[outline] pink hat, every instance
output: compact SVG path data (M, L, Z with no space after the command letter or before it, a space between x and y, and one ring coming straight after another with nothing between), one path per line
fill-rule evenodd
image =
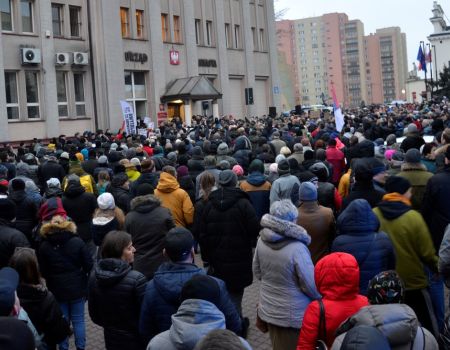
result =
M386 150L385 154L384 155L386 159L390 161L391 159L392 161L392 156L394 155L396 151L391 149L390 150Z
M242 167L239 165L235 165L234 167L233 165L232 171L238 176L242 176L244 175L244 171Z

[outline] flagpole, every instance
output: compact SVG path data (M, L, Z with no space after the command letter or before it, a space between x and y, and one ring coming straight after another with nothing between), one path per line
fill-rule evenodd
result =
M422 67L423 71L424 69L425 75L425 82L426 92L428 95L428 87L427 74L426 61L425 63L425 67ZM424 51L423 55L425 55L425 45L424 41L420 41L420 44L422 48L423 53Z
M430 82L431 88L431 97L433 97L433 87L434 89L433 80L433 76L432 59L432 55L430 43L427 43L428 50L427 57L429 58L430 68L430 74L431 84Z
M436 78L436 82L438 82L439 78L438 74L439 74L437 67L436 54L436 47L437 46L433 45L432 46L434 53L434 60L435 68Z

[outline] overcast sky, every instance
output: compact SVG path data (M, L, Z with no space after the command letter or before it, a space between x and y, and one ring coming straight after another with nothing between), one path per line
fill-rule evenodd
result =
M412 70L412 64L416 59L420 40L426 41L426 37L433 32L433 27L429 19L432 15L433 0L324 0L275 0L275 5L276 11L283 9L287 9L282 19L297 19L309 17L319 16L325 13L340 12L348 14L350 20L355 19L361 20L364 24L365 35L375 32L377 28L396 26L400 27L407 37L408 63L408 70ZM438 0L448 18L450 18L450 0ZM447 18L447 25L450 25L449 21Z

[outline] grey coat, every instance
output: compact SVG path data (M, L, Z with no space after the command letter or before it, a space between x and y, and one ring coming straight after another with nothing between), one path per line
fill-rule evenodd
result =
M445 279L446 286L450 286L450 223L446 228L440 247L439 252L439 259L438 266L439 272Z
M269 214L262 216L261 222L262 228L256 249L253 262L253 271L255 278L261 281L259 297L258 315L266 322L281 327L287 327L299 329L302 325L303 315L310 302L321 297L315 286L314 273L314 268L308 248L311 239L305 229L293 223L278 218Z
M364 325L376 327L384 334L393 350L420 350L424 349L431 350L439 350L438 345L434 337L427 329L420 327L416 315L412 309L405 304L387 304L383 305L371 305L363 308L341 325L337 331L338 336L333 344L331 350L340 350L347 331L352 328L360 325Z
M281 176L273 182L270 193L270 206L276 201L284 199L291 199L293 190L298 192L300 186L300 182L296 176L290 175L283 175Z

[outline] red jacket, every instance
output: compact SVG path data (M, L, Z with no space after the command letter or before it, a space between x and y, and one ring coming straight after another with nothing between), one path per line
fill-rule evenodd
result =
M334 184L338 183L343 172L345 168L345 157L344 153L335 147L329 146L328 145L326 152L326 158L328 162L332 164L333 168L332 181Z
M325 312L327 344L330 349L335 338L335 332L342 322L357 312L360 308L369 305L368 301L366 297L359 294L359 269L357 261L352 255L345 253L332 253L319 260L315 267L315 281L318 291L322 295ZM314 350L319 336L319 331L320 309L318 301L313 301L308 306L305 312L297 346L297 350Z

